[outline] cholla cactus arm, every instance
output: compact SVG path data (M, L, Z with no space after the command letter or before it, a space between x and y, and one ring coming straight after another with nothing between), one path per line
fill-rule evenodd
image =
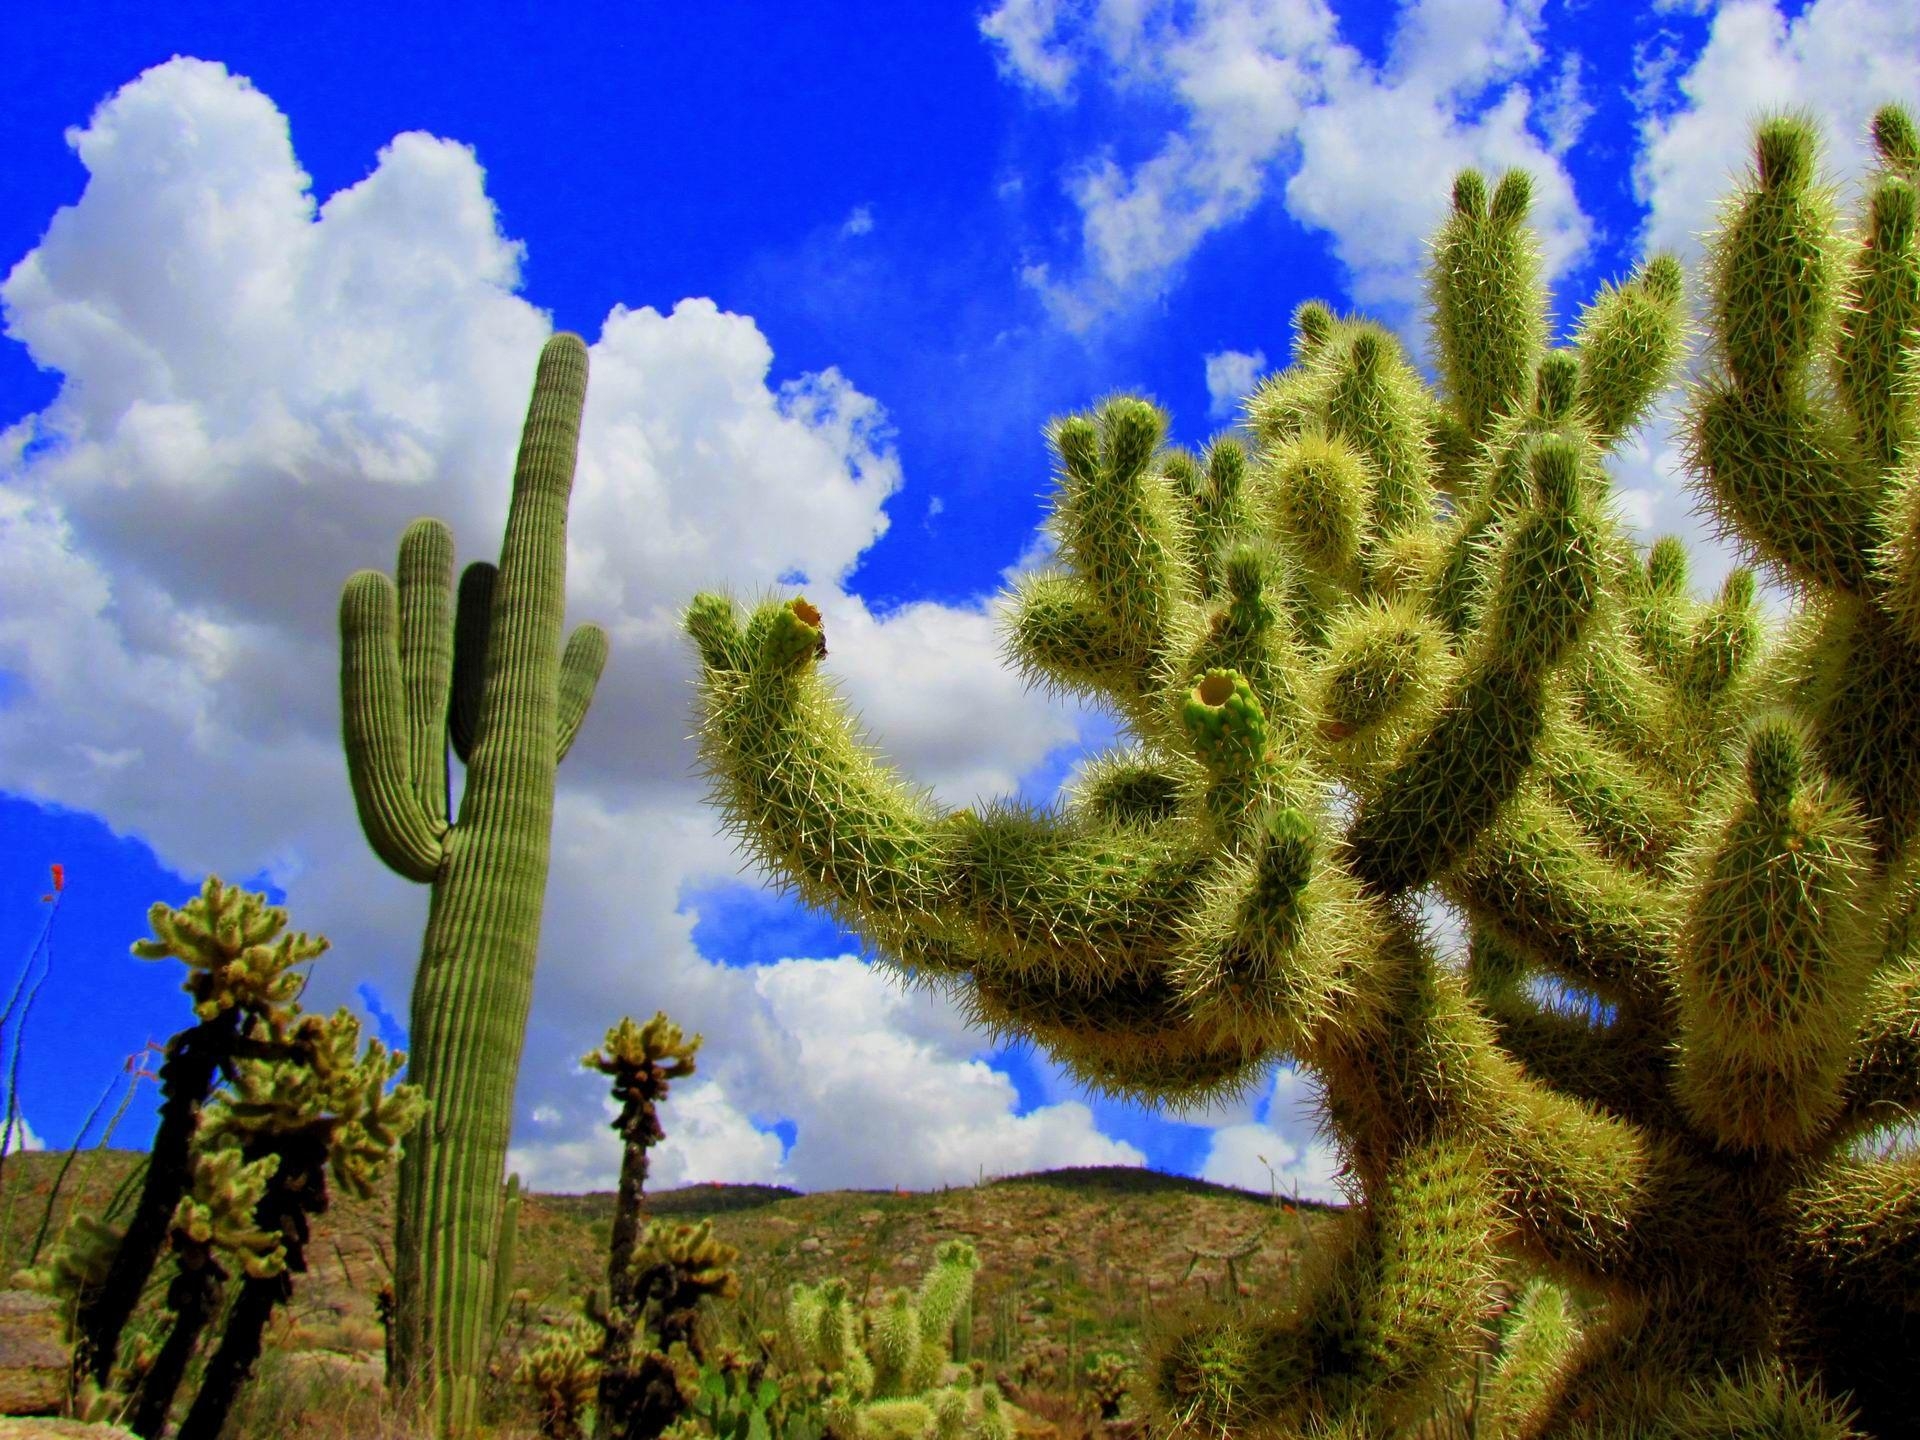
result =
M1816 369L1833 339L1844 261L1832 192L1816 175L1817 139L1809 121L1785 115L1761 125L1756 169L1710 253L1715 373L1706 380L1693 412L1691 442L1694 462L1709 478L1709 494L1726 532L1810 586L1863 593L1877 536L1873 510L1879 478L1861 467L1858 442L1846 417L1815 401Z
M1537 361L1546 344L1545 299L1537 241L1524 223L1531 198L1531 180L1523 171L1509 171L1502 177L1489 203L1484 177L1470 169L1455 179L1451 211L1435 246L1430 288L1443 383L1466 434L1476 439L1484 437L1498 418L1524 405Z
M1503 1319L1500 1350L1478 1395L1475 1416L1477 1432L1498 1440L1522 1440L1523 1436L1539 1433L1538 1426L1558 1384L1564 1379L1583 1331L1562 1290L1540 1280L1529 1281Z
M1596 441L1609 448L1642 419L1648 406L1666 384L1682 348L1685 325L1684 273L1677 257L1664 253L1648 258L1624 285L1608 288L1582 312L1574 338L1579 357L1578 399Z
M1384 898L1424 884L1459 857L1517 791L1531 764L1546 716L1543 684L1546 674L1579 638L1599 599L1599 534L1581 493L1580 454L1570 443L1544 438L1531 451L1529 469L1540 507L1521 522L1506 545L1478 655L1431 729L1409 747L1408 755L1363 802L1348 836L1354 874Z
M1695 899L1681 947L1681 1059L1676 1076L1676 1094L1694 1125L1741 1149L1801 1150L1821 1136L1842 1105L1842 1087L1874 958L1855 894L1868 855L1859 816L1850 799L1808 772L1807 739L1793 720L1776 715L1759 722L1748 736L1743 794L1715 812L1732 811L1723 829L1710 835L1689 890Z

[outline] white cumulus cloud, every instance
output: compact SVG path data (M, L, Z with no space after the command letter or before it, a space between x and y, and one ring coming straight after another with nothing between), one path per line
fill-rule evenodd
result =
M1217 418L1235 414L1242 400L1252 389L1257 378L1268 367L1264 351L1243 352L1227 350L1206 355L1204 359L1206 382L1209 398L1209 416Z
M1164 292L1205 237L1244 216L1277 187L1295 219L1328 235L1356 300L1404 320L1419 299L1426 238L1445 212L1448 175L1471 164L1494 174L1519 166L1535 177L1534 215L1550 275L1560 274L1582 255L1591 232L1557 156L1582 123L1577 68L1545 83L1538 103L1525 80L1542 64L1540 0L1414 0L1401 9L1386 63L1376 68L1340 36L1337 14L1322 0L1208 0L1191 7L1103 4L1087 17L1035 0L1008 0L980 24L1005 70L1048 95L1061 96L1082 60L1097 61L1119 95L1145 95L1177 106L1182 118L1147 159L1126 166L1105 152L1089 156L1068 183L1082 219L1082 260L1064 272L1050 261L1029 261L1022 272L1064 324L1076 329Z

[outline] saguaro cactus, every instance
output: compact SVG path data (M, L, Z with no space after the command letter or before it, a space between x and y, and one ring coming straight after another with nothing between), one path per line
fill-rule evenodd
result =
M442 1433L469 1430L492 1293L491 1270L514 1091L530 1001L547 876L556 767L578 732L606 659L607 635L594 624L577 627L561 655L568 508L587 378L587 350L579 336L561 333L543 347L522 435L500 565L476 562L466 567L452 611L453 538L443 522L425 517L409 524L399 546L398 586L380 571L359 571L347 581L340 606L344 735L349 774L362 827L376 852L397 873L433 888L411 1004L411 1075L430 1107L401 1164L396 1239L395 1385L429 1382ZM457 822L450 823L448 739L468 770Z
M1008 652L1027 676L1111 702L1136 742L1090 763L1060 808L943 812L873 760L821 675L826 619L803 598L757 604L743 630L730 597L697 595L685 619L700 656L701 756L729 825L808 902L865 934L890 968L951 993L990 1031L1033 1037L1091 1089L1180 1109L1250 1088L1283 1056L1317 1071L1357 1205L1311 1274L1281 1303L1169 1350L1149 1386L1165 1410L1248 1434L1381 1434L1418 1419L1477 1368L1510 1294L1538 1278L1578 1281L1605 1301L1589 1324L1522 1327L1500 1364L1504 1434L1900 1433L1919 1408L1920 1156L1864 1157L1855 1141L1920 1112L1920 559L1920 255L1915 255L1915 126L1893 106L1874 121L1879 161L1860 228L1841 234L1803 121L1771 120L1710 254L1712 365L1690 408L1696 475L1726 531L1800 599L1789 633L1769 644L1745 567L1706 603L1686 594L1684 552L1668 539L1643 554L1610 518L1604 457L1666 383L1685 327L1680 266L1659 256L1588 306L1568 348L1551 349L1525 175L1458 177L1429 278L1441 385L1430 391L1388 331L1310 303L1297 311L1293 363L1249 398L1254 446L1222 437L1198 457L1164 445L1165 416L1128 397L1054 425L1060 567L1018 582ZM1437 894L1467 921L1466 965L1448 963L1413 902ZM1587 1002L1574 1013L1538 998L1548 977Z

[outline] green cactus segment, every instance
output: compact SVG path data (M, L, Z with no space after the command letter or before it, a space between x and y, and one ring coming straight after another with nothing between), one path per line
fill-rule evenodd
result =
M1431 283L1443 381L1467 433L1476 439L1485 435L1498 417L1524 406L1536 360L1546 344L1545 297L1537 242L1524 224L1531 201L1531 182L1523 172L1507 171L1489 204L1482 176L1467 170L1455 183L1452 211L1435 244Z
M1582 314L1574 337L1579 356L1578 398L1596 441L1608 445L1635 428L1667 380L1681 353L1687 318L1682 267L1674 256L1663 254L1649 258L1623 286L1607 288Z
M1496 1436L1513 1438L1537 1432L1555 1385L1569 1370L1583 1331L1563 1292L1539 1280L1529 1281L1503 1320L1499 1352L1478 1395L1477 1415L1486 1415L1485 1430Z
M342 705L351 784L361 821L370 843L390 869L413 881L432 883L443 860L444 820L436 822L418 797L406 720L406 696L396 641L397 601L391 580L377 572L359 572L347 582L340 607L342 646ZM446 805L444 794L439 807L444 816Z
M1498 1233L1486 1168L1472 1148L1440 1139L1410 1151L1396 1170L1374 1215L1349 1218L1339 1233L1321 1238L1291 1297L1263 1318L1215 1324L1161 1355L1151 1382L1157 1409L1192 1415L1215 1430L1258 1427L1259 1433L1300 1433L1310 1422L1358 1424L1368 1434L1400 1434L1468 1371L1496 1312L1494 1243Z
M1151 464L1167 425L1166 415L1141 401L1120 397L1103 406L1093 421L1074 416L1054 428L1052 440L1060 460L1062 499L1056 511L1061 553L1087 585L1092 600L1113 625L1123 657L1142 669L1168 650L1172 620L1170 598L1184 590L1184 576L1176 566L1186 547L1186 529L1173 486Z
M1346 364L1336 373L1325 405L1331 431L1369 461L1374 485L1373 507L1378 539L1432 523L1434 498L1428 470L1428 402L1418 375L1402 355L1397 342L1385 331L1366 329L1352 339Z
M1710 254L1716 369L1694 405L1690 444L1693 463L1707 474L1716 511L1729 532L1742 535L1760 554L1812 585L1863 592L1881 530L1874 514L1881 481L1863 461L1861 439L1845 416L1818 399L1840 330L1836 323L1843 255L1831 190L1817 182L1817 137L1803 118L1783 117L1764 123L1758 136L1756 173Z
M789 1289L786 1317L789 1336L808 1364L817 1368L830 1387L824 1411L831 1440L1011 1440L1013 1433L997 1387L989 1383L974 1391L965 1375L948 1377L953 1365L949 1341L956 1317L969 1303L980 1260L965 1241L947 1241L937 1249L935 1261L914 1295L899 1289L882 1305L857 1313L844 1281L836 1278L815 1286L796 1284Z
M1775 715L1755 725L1746 756L1746 803L1737 804L1716 845L1702 857L1694 905L1680 949L1683 1045L1675 1089L1692 1122L1730 1146L1795 1150L1810 1144L1841 1108L1841 1090L1872 965L1872 951L1862 943L1854 889L1868 854L1855 808L1818 777L1807 774L1807 740L1792 718Z
M362 825L377 854L397 873L434 887L412 1001L413 1077L427 1094L433 1115L402 1164L396 1247L398 1381L431 1380L438 1396L437 1425L446 1434L471 1428L474 1380L492 1299L491 1272L513 1091L531 991L548 864L555 766L573 742L607 656L607 637L597 626L579 626L561 654L567 513L586 386L587 349L578 336L559 334L542 350L521 442L500 565L469 565L452 602L452 537L440 522L425 518L409 526L400 544L398 604L392 582L376 571L351 577L341 602L343 728L349 774ZM448 824L448 740L469 768L459 818Z
M519 1226L521 1206L521 1179L516 1173L509 1176L500 1212L497 1236L493 1251L494 1263L492 1295L489 1306L489 1334L497 1337L506 1321L514 1291L518 1253Z
M1154 1380L1171 1417L1306 1423L1354 1437L1403 1420L1457 1380L1467 1335L1499 1328L1491 1425L1505 1435L1654 1432L1728 1361L1764 1362L1721 1407L1787 1405L1762 1371L1778 1363L1859 1404L1862 1433L1896 1434L1920 1408L1920 1377L1892 1355L1920 1337L1896 1286L1913 1282L1907 1211L1854 1190L1824 1198L1847 1145L1920 1109L1920 504L1914 186L1920 167L1908 113L1888 107L1874 119L1879 160L1857 227L1845 234L1803 121L1772 122L1708 252L1708 371L1688 395L1689 460L1712 516L1747 556L1710 597L1690 593L1684 547L1670 536L1644 550L1615 523L1606 457L1661 393L1681 345L1687 285L1673 257L1657 255L1586 308L1570 345L1552 350L1524 177L1460 176L1429 275L1441 384L1428 391L1385 331L1314 301L1295 310L1291 364L1263 378L1245 404L1251 442L1217 440L1199 455L1164 445L1166 418L1147 402L1115 398L1056 423L1058 566L1013 584L1008 657L1027 679L1104 705L1129 733L1044 811L997 802L944 815L862 745L823 677L825 620L804 599L768 600L743 627L729 599L699 595L685 618L700 659L701 753L728 822L783 884L863 933L910 982L938 986L994 1038L1029 1037L1094 1091L1178 1110L1245 1094L1281 1054L1310 1067L1368 1220L1302 1295L1257 1323L1197 1328ZM1884 1258L1888 1290L1846 1274L1805 1227L1816 1208ZM1462 971L1415 919L1436 896L1458 912L1472 941ZM1577 1320L1524 1283L1544 1274L1603 1297ZM1760 565L1794 602L1783 633L1770 635L1757 598ZM1487 1304L1489 1265L1523 1302L1503 1329ZM880 1356L905 1364L908 1328L889 1311ZM851 1323L822 1299L802 1327Z

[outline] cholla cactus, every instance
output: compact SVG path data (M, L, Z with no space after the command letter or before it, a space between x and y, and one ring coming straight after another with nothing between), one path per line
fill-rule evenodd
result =
M140 1197L106 1274L80 1290L74 1356L75 1385L107 1386L118 1354L120 1336L165 1245L177 1208L190 1183L190 1156L202 1109L220 1073L229 1069L243 1042L255 1046L284 1044L305 978L295 968L325 952L329 942L297 932L282 933L288 913L209 875L199 895L179 909L156 903L148 913L156 939L135 941L131 951L142 959L178 958L189 968L184 984L199 1022L169 1039L159 1074L163 1097L159 1125Z
M600 1337L598 1329L583 1320L551 1329L541 1341L522 1355L513 1378L534 1393L539 1413L539 1431L546 1440L585 1440L584 1417L593 1404L599 1373L597 1350Z
M714 1237L711 1218L693 1225L650 1222L631 1251L632 1311L624 1313L605 1307L597 1295L590 1299L589 1313L601 1326L609 1348L617 1338L627 1347L615 1374L603 1356L595 1431L600 1440L648 1440L684 1413L697 1395L702 1362L707 1358L696 1324L703 1299L737 1298L740 1288L737 1273L730 1268L739 1251Z
M607 1419L602 1428L622 1426L636 1404L643 1384L636 1342L644 1322L647 1268L664 1257L641 1236L641 1212L648 1169L647 1151L664 1138L656 1107L665 1100L672 1081L695 1073L695 1055L703 1038L697 1034L688 1041L662 1010L643 1026L626 1017L608 1030L602 1048L583 1057L581 1065L609 1076L619 1109L612 1124L623 1140L622 1160L609 1246L607 1297L600 1316L604 1328L598 1410Z
M831 1387L822 1408L832 1440L958 1440L961 1436L1005 1440L1012 1432L996 1385L983 1385L977 1406L970 1402L970 1386L945 1381L951 1359L949 1341L955 1317L970 1297L979 1257L965 1241L949 1241L937 1248L935 1261L914 1296L898 1289L879 1310L867 1310L863 1319L854 1313L844 1280L832 1279L817 1288L798 1284L789 1291L787 1322L790 1336L810 1366L817 1366Z
M273 1254L258 1261L243 1252L245 1274L228 1312L221 1339L208 1360L195 1398L181 1424L178 1440L217 1440L233 1401L251 1373L274 1310L292 1297L294 1277L304 1272L311 1217L327 1211L329 1175L347 1194L366 1199L388 1166L400 1156L400 1141L417 1122L423 1108L418 1086L393 1083L407 1058L371 1038L361 1050L359 1020L343 1008L330 1017L302 1016L288 1033L285 1048L263 1046L237 1065L233 1084L209 1105L198 1143L201 1167L215 1175L243 1173L239 1164L262 1168L266 1177L252 1211L253 1223L274 1240Z
M1430 278L1441 385L1430 392L1390 332L1311 303L1296 311L1294 361L1249 398L1253 446L1223 437L1197 457L1165 446L1165 416L1124 396L1056 424L1058 568L1020 580L1010 606L1010 657L1030 677L1111 703L1136 743L1091 763L1060 809L944 813L874 761L820 672L827 620L803 599L758 604L744 628L729 597L698 595L685 619L700 656L701 755L728 823L801 898L868 936L891 968L953 994L994 1036L1028 1035L1092 1089L1180 1110L1246 1091L1286 1056L1317 1072L1358 1207L1286 1304L1199 1331L1153 1378L1161 1409L1249 1433L1371 1434L1419 1418L1485 1362L1506 1294L1535 1273L1593 1288L1604 1308L1564 1347L1513 1336L1514 1434L1630 1435L1667 1425L1785 1424L1795 1413L1890 1436L1920 1409L1913 1288L1920 1158L1861 1158L1854 1141L1920 1111L1920 618L1920 255L1915 255L1915 128L1894 106L1875 117L1876 170L1860 227L1840 233L1805 122L1774 120L1711 248L1710 370L1691 397L1692 462L1723 527L1800 602L1783 639L1763 628L1748 567L1705 602L1687 594L1683 550L1667 539L1644 554L1610 517L1606 457L1667 382L1685 329L1680 267L1657 255L1585 310L1569 348L1551 350L1525 175L1459 177ZM1416 902L1435 896L1466 917L1465 973L1442 957ZM1590 1001L1598 1021L1542 1005L1532 986L1549 978Z

